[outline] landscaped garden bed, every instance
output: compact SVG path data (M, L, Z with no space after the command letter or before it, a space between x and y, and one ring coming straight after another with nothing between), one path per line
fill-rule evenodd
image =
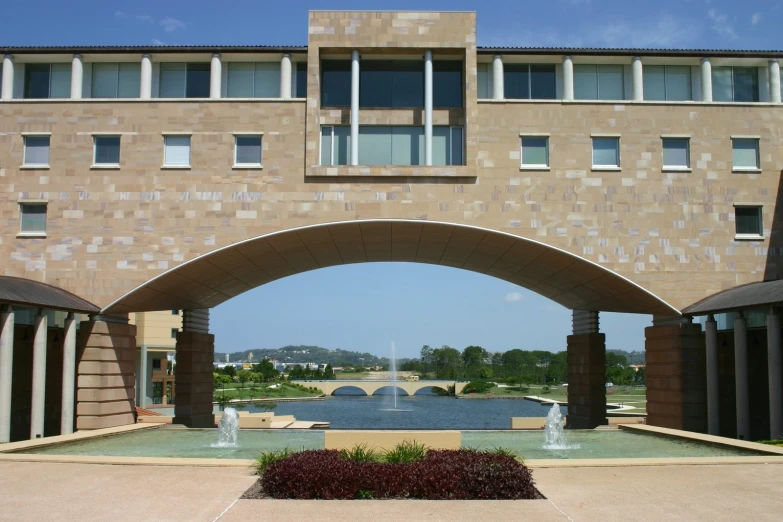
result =
M406 442L387 452L381 453L368 450L363 445L349 450L307 450L293 453L288 451L264 453L258 460L257 470L260 476L258 482L245 493L244 498L308 499L397 499L401 498L438 500L453 499L532 499L543 498L535 487L531 471L511 453L505 450L481 451L468 449L452 450L428 450L420 445Z

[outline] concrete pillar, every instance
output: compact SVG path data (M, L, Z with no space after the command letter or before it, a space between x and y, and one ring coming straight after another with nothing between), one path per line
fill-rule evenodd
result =
M781 78L779 60L774 59L769 61L768 68L770 99L771 103L781 103Z
M493 99L498 100L504 99L504 78L503 61L501 55L494 55L492 63L493 87Z
M183 331L178 332L176 353L177 360L175 380L176 397L174 423L196 428L214 427L213 400L213 377L214 335L208 333L209 325L209 309L202 310L183 310Z
M144 54L141 61L140 76L140 99L150 99L152 90L152 59L150 54Z
M692 323L690 318L656 316L653 320L653 326L645 329L645 344L648 424L661 427L705 433L707 427L706 410L704 351L704 335L700 325Z
M774 309L770 309L767 318L768 373L769 379L770 435L770 439L783 439L783 357L781 353L781 325L779 313Z
M701 61L701 87L702 93L701 102L712 102L713 100L712 86L711 63L709 58L703 58Z
M71 82L70 97L72 99L82 99L83 70L83 60L82 56L78 54L74 54L72 60Z
M75 385L76 349L76 327L75 318L73 313L69 313L66 318L64 324L63 367L61 420L60 433L62 435L73 433L74 427Z
M359 101L360 91L359 87L360 73L359 54L358 50L352 51L351 66L352 75L351 76L351 159L350 164L355 166L359 164Z
M214 53L211 58L210 77L210 99L221 99L222 74L222 62L220 53Z
M148 349L146 343L140 347L140 359L139 374L137 377L139 389L137 401L137 405L142 408L146 407L147 376L148 360Z
M433 153L432 149L433 133L433 75L432 50L425 50L425 65L424 69L425 73L425 91L424 95L425 113L425 166L432 166L432 157Z
M734 319L734 351L736 406L737 438L743 440L750 440L750 430L748 374L747 349L747 321L741 310Z
M30 439L34 439L43 437L44 431L45 407L46 357L47 353L47 324L48 320L42 309L39 309L38 313L35 318L33 355L32 390L31 413L31 424Z
M633 101L641 101L644 99L643 88L643 65L641 57L633 57L632 64Z
M280 70L280 97L284 99L290 99L292 96L292 69L291 54L283 54L281 59Z
M3 58L2 71L2 84L0 87L0 99L7 101L13 99L14 73L14 56L6 53Z
M76 430L97 429L135 423L135 377L136 326L128 324L128 314L120 315L91 315L89 321L83 321L80 326L77 343L80 351L77 369L76 412Z
M605 335L599 333L598 312L573 310L573 335L567 337L568 389L568 404L567 427L574 429L591 429L607 423L606 412L606 368Z
M712 314L710 314L705 324L706 360L707 405L708 433L712 435L720 435L719 380L718 357L717 324Z
M13 357L14 327L14 313L9 305L2 305L2 312L0 312L0 444L10 442L11 401L12 393Z
M573 62L571 56L563 56L563 99L569 101L574 101L574 83Z

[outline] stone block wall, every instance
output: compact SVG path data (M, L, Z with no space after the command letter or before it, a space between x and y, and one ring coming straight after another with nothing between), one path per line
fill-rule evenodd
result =
M591 429L597 426L607 424L606 409L606 359L605 334L597 333L573 335L567 336L568 396L568 404L567 427L573 429Z
M214 426L213 402L213 387L214 335L200 332L184 331L177 334L177 361L175 373L176 398L174 424L183 424L189 427L205 428Z

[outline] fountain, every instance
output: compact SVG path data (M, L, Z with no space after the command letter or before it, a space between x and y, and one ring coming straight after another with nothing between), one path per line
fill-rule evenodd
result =
M390 367L392 380L393 392L393 407L396 411L397 407L397 397L398 393L397 384L396 359L396 353L395 344L392 340L391 347L391 354Z
M547 418L544 431L545 441L543 448L549 450L559 450L580 449L581 446L577 444L569 445L563 428L565 421L562 415L559 403L553 403L552 407L549 412Z
M236 409L232 407L226 407L220 420L218 427L218 442L211 445L211 447L218 448L236 447L239 427L239 417Z

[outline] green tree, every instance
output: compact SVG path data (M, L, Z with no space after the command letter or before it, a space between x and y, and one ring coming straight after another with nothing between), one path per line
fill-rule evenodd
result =
M434 349L428 345L424 345L420 352L420 358L423 368L422 373L426 374L432 371L433 355Z
M461 353L455 349L444 345L443 347L433 350L433 366L435 367L436 377L440 379L455 379L461 377L463 373Z
M324 370L324 379L335 379L335 375L332 366L329 364L327 364Z
M646 384L646 369L645 367L641 367L636 372L634 381L636 385L643 386L647 385Z
M268 382L268 381L277 377L279 373L274 367L272 362L268 360L263 360L254 366L253 371L261 375L264 382Z
M231 365L229 365L222 368L222 373L228 376L233 378L236 374L237 372L235 366Z
M547 370L547 382L556 384L567 382L567 351L563 351L553 355L550 359Z
M485 349L479 346L468 346L463 350L462 357L465 370L465 375L469 378L478 377L479 372L487 363L489 359L489 354Z
M237 373L237 377L242 386L243 390L246 382L250 381L252 377L252 373L248 370L241 370Z

